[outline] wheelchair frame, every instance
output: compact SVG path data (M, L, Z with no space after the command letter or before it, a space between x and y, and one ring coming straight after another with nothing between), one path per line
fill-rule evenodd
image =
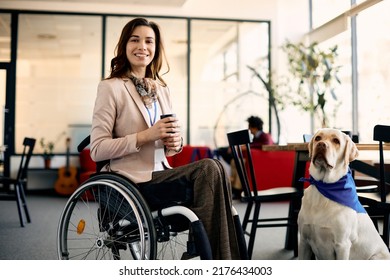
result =
M118 259L150 260L159 259L189 259L197 257L203 260L212 260L212 255L210 243L202 223L193 211L183 205L175 205L156 210L152 212L136 184L127 178L119 174L110 172L100 172L103 163L97 163L97 172L81 185L69 198L62 212L57 230L57 244L58 258L63 260L72 259L91 259L95 260ZM247 253L246 244L239 217L233 206L232 209L242 259L247 259ZM78 147L79 152L89 145L90 135L82 141Z
M151 212L147 204L134 183L117 174L101 172L93 176L79 187L71 196L65 206L60 219L57 232L58 255L59 259L145 259L149 260L165 258L172 259L198 257L202 259L212 259L210 244L202 223L191 210L183 206L173 206ZM177 239L179 234L187 231L187 228L180 232L172 230L173 225L165 219L177 215L183 215L188 221L191 240L185 240L186 244L181 244ZM103 198L102 193L111 198ZM163 244L167 242L172 244Z

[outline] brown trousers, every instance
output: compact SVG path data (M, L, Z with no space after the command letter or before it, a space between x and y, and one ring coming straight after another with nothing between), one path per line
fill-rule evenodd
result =
M159 185L164 186L170 185L177 189L177 193L181 193L181 189L190 186L193 190L192 204L189 208L195 213L202 222L208 235L212 250L213 258L219 260L239 259L240 258L236 232L231 209L232 209L231 189L230 182L223 167L218 160L210 159L203 159L187 165L161 171L153 172L152 180L138 185L142 188L150 186L158 187Z

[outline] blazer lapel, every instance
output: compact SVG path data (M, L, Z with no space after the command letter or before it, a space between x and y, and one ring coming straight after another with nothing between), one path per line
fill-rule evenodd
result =
M149 116L147 113L145 106L134 85L129 78L123 78L125 87L129 94L132 98L137 106L143 117L148 127L150 127L151 126L149 118Z

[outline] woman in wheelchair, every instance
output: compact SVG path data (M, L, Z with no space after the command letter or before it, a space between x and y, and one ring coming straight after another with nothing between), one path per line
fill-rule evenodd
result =
M164 61L165 55L160 30L157 24L142 18L136 18L127 23L123 29L116 48L116 55L111 62L111 71L109 77L101 81L98 86L93 116L91 135L91 157L95 162L109 160L102 170L122 174L137 184L152 209L166 202L187 199L188 206L202 221L210 242L213 259L241 259L238 242L240 238L236 232L232 209L231 189L228 177L218 160L206 159L194 162L182 167L170 168L166 157L181 152L183 144L178 118L172 113L171 96L166 83L159 73L164 62L169 70L169 65ZM170 117L160 118L163 114L172 114Z

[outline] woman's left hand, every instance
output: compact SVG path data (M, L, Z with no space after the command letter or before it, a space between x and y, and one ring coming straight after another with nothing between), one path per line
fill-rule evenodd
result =
M176 151L174 152L179 152L181 149L183 145L183 141L180 132L173 132L175 133L170 133L169 136L163 139L162 138L163 143L166 148L166 149Z

